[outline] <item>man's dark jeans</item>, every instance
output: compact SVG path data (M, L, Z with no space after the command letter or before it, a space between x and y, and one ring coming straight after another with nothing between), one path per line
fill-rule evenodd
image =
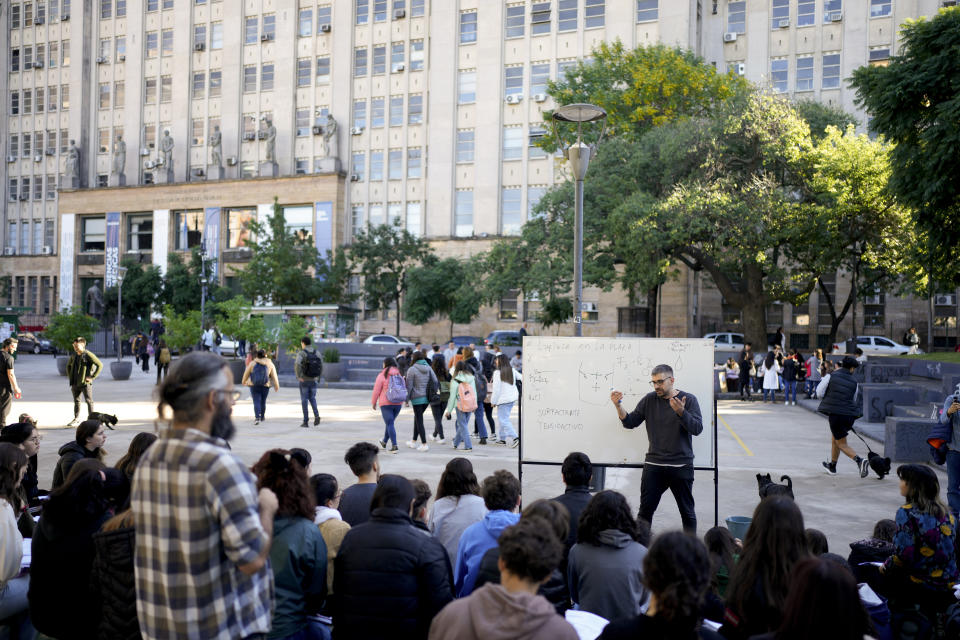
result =
M1 427L7 424L7 417L12 407L13 397L12 392L6 389L0 389L0 427Z
M303 415L303 419L305 422L309 420L308 409L308 402L312 409L314 417L319 417L316 399L317 383L314 381L299 382L300 397Z
M694 477L694 470L692 465L673 467L645 464L643 468L641 482L641 505L638 514L638 518L650 523L658 506L663 493L669 489L673 494L678 505L684 531L689 533L696 534L697 521L692 488Z
M79 416L80 408L80 395L82 394L87 405L88 411L88 416L94 412L94 405L92 393L92 384L83 384L70 387L73 395L74 411L74 417Z

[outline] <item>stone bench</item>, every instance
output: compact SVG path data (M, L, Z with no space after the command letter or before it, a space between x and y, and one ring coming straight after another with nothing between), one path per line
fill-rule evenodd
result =
M929 447L926 441L929 433L937 421L927 418L902 417L890 416L885 419L885 433L884 446L885 456L890 457L892 462L896 463L917 462L927 462L931 459Z
M889 416L893 415L893 407L897 405L917 405L921 400L917 389L910 386L880 383L876 384L866 383L861 385L862 403L864 418L870 422L882 422Z
M869 362L862 367L864 377L863 382L868 383L885 383L910 378L910 366L905 364L894 364Z

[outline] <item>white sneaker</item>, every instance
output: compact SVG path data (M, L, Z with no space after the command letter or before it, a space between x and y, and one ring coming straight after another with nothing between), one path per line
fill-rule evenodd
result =
M429 450L429 446L425 443L423 443L416 448L417 451L425 452Z
M406 445L408 448L415 449L417 446L416 442L412 440L406 442Z
M442 444L446 444L446 440L444 438L440 438L436 440L437 444L444 445Z
M784 401L784 405L787 406L790 404L789 401Z
M429 437L430 441L437 441L437 437L434 435L430 435Z
M792 405L795 406L796 406L797 402L796 404L796 401L792 401Z

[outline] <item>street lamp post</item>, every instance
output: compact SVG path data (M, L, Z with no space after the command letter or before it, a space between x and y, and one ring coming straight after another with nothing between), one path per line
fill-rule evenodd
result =
M206 262L208 257L205 251L201 253L201 275L200 279L201 289L201 330L205 331L205 300L207 293L207 289L208 281L206 273Z
M116 320L116 338L117 358L118 362L122 360L122 289L123 277L128 268L120 266L117 271L118 305Z
M574 269L574 322L575 336L582 336L582 313L583 309L582 292L583 246L583 213L584 181L594 149L594 147L582 141L582 124L604 120L607 114L605 110L592 104L579 103L557 107L553 113L554 129L558 143L562 143L556 129L556 122L577 123L577 140L565 149L565 156L569 162L575 181Z

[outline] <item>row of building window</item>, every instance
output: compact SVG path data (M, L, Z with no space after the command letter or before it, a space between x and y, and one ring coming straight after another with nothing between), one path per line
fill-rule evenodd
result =
M46 144L44 144L44 132L23 133L21 134L13 133L9 135L9 151L8 156L12 158L20 157L29 158L34 155L55 155L57 148L57 130L47 130L46 135ZM60 141L59 148L61 153L66 153L68 148L68 136L67 129L59 130Z
M372 227L400 220L402 226L413 235L421 236L421 223L423 207L421 202L415 201L404 204L395 202L384 204L370 204L366 206L358 204L353 205L351 209L351 230L354 237L367 227Z
M316 24L316 33L320 34L325 33L330 31L332 23L332 9L330 5L324 5L314 8L300 8L298 15L298 37L308 37L313 35L314 31L314 24ZM316 13L316 23L314 23L313 14Z
M17 276L12 279L7 296L6 303L11 306L29 307L33 309L35 313L49 314L55 305L58 293L56 276Z
M33 200L38 201L45 200L55 200L57 195L57 176L52 174L46 176L46 180L43 175L34 175L32 179L33 188L31 191L31 177L26 176L18 178L14 177L8 178L8 198L11 202L20 200L25 201ZM46 190L44 190L44 184L46 184Z
M387 111L387 97L376 97L369 100L369 122L368 118L368 103L366 99L355 101L353 107L353 127L361 130L367 128L368 124L372 128L382 128L387 124L392 127L404 126L404 96L389 96L389 115ZM423 94L409 94L407 98L407 113L406 122L410 125L417 125L423 123Z
M727 32L731 33L742 34L746 33L746 0L741 0L727 3ZM773 30L789 27L794 23L791 17L791 6L792 0L771 0L770 25ZM816 9L818 4L818 0L796 0L796 26L811 26L816 24ZM843 0L822 0L822 23L839 22L843 17ZM869 0L870 18L880 18L892 15L893 0Z
M52 41L46 44L26 45L10 49L10 72L27 71L33 69L51 68L64 67L70 67L70 40Z
M839 89L841 84L840 70L841 62L840 52L824 53L821 57L820 78L820 89ZM815 90L815 75L814 56L797 56L795 60L795 76L794 91L798 92L811 91ZM773 58L770 62L770 85L774 91L784 93L790 91L789 72L790 62L788 58ZM871 65L887 64L890 56L890 47L877 47L870 50L868 60ZM739 73L744 63L730 62L728 68L731 72L736 68Z
M551 62L534 62L529 65L529 81L527 95L536 100L545 100L548 84L551 79ZM458 70L458 104L470 104L476 102L477 82L477 71L474 69ZM522 98L524 94L524 75L525 65L511 65L504 68L504 96L511 96ZM556 73L558 78L564 78L566 71L578 64L576 59L568 59L556 62Z
M17 3L9 3L9 27L13 29L26 28L32 25L42 25L48 20L55 23L62 16L67 20L70 14L71 0L48 0L48 2L39 1L35 3L35 11L33 2ZM117 0L123 2L125 0Z
M44 220L39 219L16 221L8 221L6 246L19 255L44 254L51 254L55 246L55 221L49 218Z
M372 12L373 22L386 22L392 15L393 19L403 19L407 14L408 0L392 0L392 4L386 0L355 0L355 17L357 25L366 24L370 22ZM409 0L409 17L419 17L425 15L425 0ZM393 13L388 13L391 8Z
M57 86L39 87L32 89L15 90L10 92L10 115L28 115L32 113L43 113L45 110L51 112L59 110L66 111L70 106L70 98L69 85L64 84L59 86L59 93Z
M376 45L370 48L364 47L354 49L354 77L363 77L369 75L383 75L387 73L387 45ZM397 73L406 70L405 44L402 40L390 44L390 73ZM422 70L424 62L424 40L411 40L410 45L410 59L409 70L414 71Z
M369 177L370 181L395 180L401 180L405 177L415 179L423 177L423 157L421 148L407 148L406 153L406 173L403 164L404 150L400 149L391 149L386 152L387 162L387 173L384 172L384 151L370 151L370 157L369 176L366 169L366 152L355 152L352 156L352 173L358 181L364 181Z

